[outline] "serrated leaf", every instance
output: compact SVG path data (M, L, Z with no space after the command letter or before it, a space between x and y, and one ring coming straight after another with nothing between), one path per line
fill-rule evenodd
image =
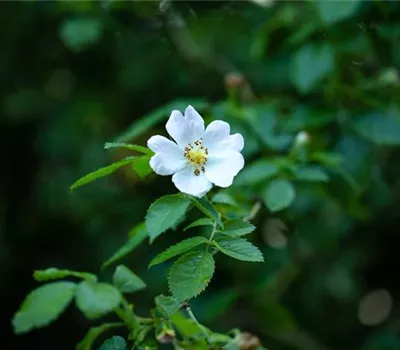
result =
M151 158L151 156L143 156L136 158L132 165L133 170L137 173L139 177L143 179L144 178L153 172L152 168L151 168L149 163Z
M204 290L210 281L214 272L215 263L212 255L208 252L189 252L176 261L170 270L168 278L169 287L175 298L179 301L187 300L196 296Z
M216 203L225 204L233 206L238 206L238 204L233 197L227 194L222 192L219 192L213 196L211 200L212 202Z
M96 170L82 177L75 182L75 183L70 186L70 190L72 191L80 187L98 179L106 176L111 174L121 167L128 164L132 162L137 158L135 157L126 157L126 158L107 166Z
M263 262L264 258L262 254L258 248L248 241L242 238L236 238L224 237L212 242L222 253L238 260L252 262Z
M134 227L129 233L130 238L128 242L126 243L120 248L105 262L103 264L101 268L104 269L110 265L116 262L124 257L134 250L140 243L144 241L144 239L148 237L148 232L144 222L142 222Z
M106 283L96 283L89 281L84 281L79 284L76 295L76 302L77 306L85 315L88 319L96 319L114 310L118 306L121 301L121 293L113 286Z
M274 162L270 160L265 159L261 159L251 164L241 171L238 175L234 183L239 186L244 186L253 185L259 183L276 175L279 173L279 166Z
M400 145L400 113L395 109L380 113L375 111L355 120L354 126L355 130L362 136L378 145L393 146Z
M127 348L127 344L125 340L125 339L120 336L112 336L112 337L104 341L104 342L99 348L99 350L126 350Z
M12 323L15 333L19 334L27 332L35 328L39 328L47 325L58 318L61 313L67 308L75 294L77 286L74 282L59 281L46 284L37 288L28 294L17 313L14 316Z
M304 94L310 92L317 84L321 82L326 75L334 68L334 55L332 47L328 45L324 45L318 46L310 44L302 47L297 51L293 57L291 65L290 76L292 82L299 91Z
M140 290L146 288L145 282L132 271L124 265L118 265L113 275L113 283L121 292L126 293L133 293Z
M36 270L33 275L34 279L41 282L51 280L59 279L67 277L77 277L83 279L91 280L93 281L97 281L97 276L93 274L85 272L78 272L65 269L49 268L45 270Z
M198 198L192 196L186 195L182 195L182 196L190 199L196 207L200 210L207 216L217 223L219 227L223 227L223 224L220 218L220 216L218 212L212 204L206 197Z
M291 182L287 180L281 179L274 179L268 183L263 192L263 198L266 205L272 212L274 212L285 209L291 205L295 198L295 190Z
M167 317L171 317L173 315L178 311L180 307L180 303L174 298L171 296L169 296L160 295L155 298L156 305L160 307L161 310L165 313Z
M160 198L155 201L149 208L145 219L151 243L161 234L170 228L172 228L185 214L190 204L190 200L186 197L182 196L179 193L174 195L168 195Z
M150 262L149 267L159 264L179 255L184 253L191 249L207 242L207 238L200 236L188 238L170 247L158 255Z
M327 173L322 169L318 167L314 166L305 166L297 169L296 169L295 173L296 179L301 181L320 182L327 182L329 181L329 177Z
M154 154L151 150L146 147L138 145L124 143L116 142L106 142L104 145L104 149L119 148L123 148L142 153L150 156Z
M76 349L77 350L92 350L93 345L97 338L104 333L112 329L117 328L123 327L126 325L125 324L121 322L119 323L109 323L103 324L97 327L92 327L88 332L81 342L77 344Z
M362 1L356 0L352 0L350 1L317 1L313 3L318 11L321 19L327 24L332 24L340 21L350 17L354 15L360 7Z
M197 220L196 220L184 228L183 231L185 231L191 228L200 226L204 226L213 225L213 221L211 219L207 218L201 218Z
M116 142L125 142L136 138L142 135L163 120L167 120L173 110L178 110L183 111L188 105L192 105L197 111L204 109L207 104L204 100L198 99L197 100L193 99L194 100L178 101L173 101L154 110L149 113L138 119L121 135L117 138Z
M256 227L250 223L239 219L232 219L234 220L229 220L224 223L224 230L220 231L224 234L234 237L241 236L248 234L252 232L256 229Z

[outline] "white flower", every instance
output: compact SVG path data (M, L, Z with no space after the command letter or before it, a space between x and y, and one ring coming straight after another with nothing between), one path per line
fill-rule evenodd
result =
M244 141L241 134L230 135L230 127L228 123L220 120L213 121L205 128L203 119L195 109L190 105L186 108L184 116L179 110L173 110L166 125L166 130L175 142L159 135L153 136L149 139L147 145L155 154L150 161L150 165L154 172L160 175L172 175L172 181L180 191L198 197L202 197L212 188L212 184L221 187L227 187L231 185L234 178L244 166L244 159L240 152L244 146Z

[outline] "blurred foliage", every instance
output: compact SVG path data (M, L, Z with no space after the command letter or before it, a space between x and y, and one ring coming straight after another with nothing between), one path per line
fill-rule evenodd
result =
M293 2L260 0L251 2L64 1L46 2L4 2L0 5L1 33L0 79L1 102L1 141L4 154L0 204L0 294L2 301L2 329L6 329L5 346L9 349L32 347L72 349L85 335L90 325L73 307L48 328L17 337L11 333L10 319L27 292L38 285L31 281L32 270L52 266L99 273L99 266L129 240L132 249L118 252L148 286L136 294L136 307L142 314L152 308L154 296L166 292L166 264L146 270L155 253L188 236L183 230L170 231L148 246L127 233L142 220L149 205L158 196L176 192L169 178L149 176L143 180L128 166L71 194L68 187L79 177L131 154L122 148L102 149L105 141L130 142L143 146L150 135L164 132L164 123L171 109L193 104L207 120L220 119L230 122L233 131L244 134L246 166L232 189L220 193L219 209L228 214L237 211L249 212L252 203L260 203L253 223L259 228L250 235L264 253L266 264L253 265L221 258L212 284L204 294L190 304L198 319L221 333L236 327L257 335L270 350L293 349L315 350L332 349L392 350L400 348L398 303L400 286L397 280L400 189L399 176L400 114L399 73L400 5L393 1L319 1ZM104 278L110 280L112 271L104 269ZM112 322L101 333L115 327ZM205 225L192 230L208 230Z

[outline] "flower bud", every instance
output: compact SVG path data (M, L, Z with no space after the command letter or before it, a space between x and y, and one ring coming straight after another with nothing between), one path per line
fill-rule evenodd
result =
M310 135L305 131L300 131L296 136L294 142L295 147L302 146L304 146L310 142Z

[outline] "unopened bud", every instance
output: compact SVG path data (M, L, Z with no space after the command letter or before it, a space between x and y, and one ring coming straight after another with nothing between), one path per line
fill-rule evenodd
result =
M310 135L305 131L300 131L296 136L294 142L295 146L303 146L309 143L310 139Z
M165 324L164 324L157 333L156 337L158 342L161 344L169 344L173 342L176 336L174 329Z

